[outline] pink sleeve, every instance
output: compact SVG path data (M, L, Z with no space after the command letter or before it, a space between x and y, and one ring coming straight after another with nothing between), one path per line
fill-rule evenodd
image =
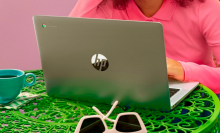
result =
M94 18L107 18L107 17L103 11L99 6L103 1L104 0L78 0L78 1L73 9L69 15L69 17L77 17Z
M220 63L220 15L220 2L217 0L206 0L205 3L200 3L199 15L198 22L199 20L199 25L201 32L206 40L206 41L213 53L216 59L218 66ZM216 68L211 67L204 65L199 65L194 63L188 62L180 62L182 65L184 69L185 73L185 81L197 81L206 86L212 90L217 94L220 94L220 67Z

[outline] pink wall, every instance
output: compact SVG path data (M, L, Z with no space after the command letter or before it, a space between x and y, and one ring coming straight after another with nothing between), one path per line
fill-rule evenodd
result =
M64 16L68 16L77 1L78 0L1 0L0 3L0 69L4 69L11 68L25 70L41 69L40 57L39 54L33 25L32 18L33 15L43 15Z

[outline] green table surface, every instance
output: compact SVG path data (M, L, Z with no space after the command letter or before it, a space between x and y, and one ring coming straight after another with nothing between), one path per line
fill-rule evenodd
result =
M16 110L10 110L0 109L0 132L20 133L31 132L48 133L46 132L61 133L73 133L80 119L81 118L86 115L98 115L92 108L92 106L96 106L102 113L106 114L111 107L111 105L93 103L63 99L59 99L47 96L45 86L44 78L42 70L31 70L29 71L24 71L27 73L31 72L37 76L37 81L34 86L29 87L25 87L21 92L28 92L34 94L42 94L42 96L32 101ZM125 108L121 107L115 108L113 112L109 118L116 119L118 113L127 112L137 112L141 117L149 133L176 133L174 132L183 133L195 133L199 132L203 133L210 132L218 132L219 128L218 123L218 117L220 105L219 101L216 95L209 89L203 85L199 85L192 93L179 104L176 108L169 112L165 112L150 110L139 109L131 108L125 111ZM113 123L106 121L106 123L109 129L113 127Z

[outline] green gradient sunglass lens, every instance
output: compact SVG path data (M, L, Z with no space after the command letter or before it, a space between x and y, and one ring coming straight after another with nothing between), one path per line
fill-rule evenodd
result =
M136 116L134 115L123 115L121 116L120 116L117 123L116 124L116 130L120 132L134 132L142 130L139 122Z
M105 130L104 124L102 122L100 118L88 118L84 120L80 129L80 132L78 133L103 133Z

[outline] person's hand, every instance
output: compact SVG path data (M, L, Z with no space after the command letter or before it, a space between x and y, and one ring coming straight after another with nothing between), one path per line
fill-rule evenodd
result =
M167 69L168 77L171 78L175 79L179 81L183 81L184 79L184 70L181 64L180 62L179 64L179 62L169 58L166 58L167 64Z

